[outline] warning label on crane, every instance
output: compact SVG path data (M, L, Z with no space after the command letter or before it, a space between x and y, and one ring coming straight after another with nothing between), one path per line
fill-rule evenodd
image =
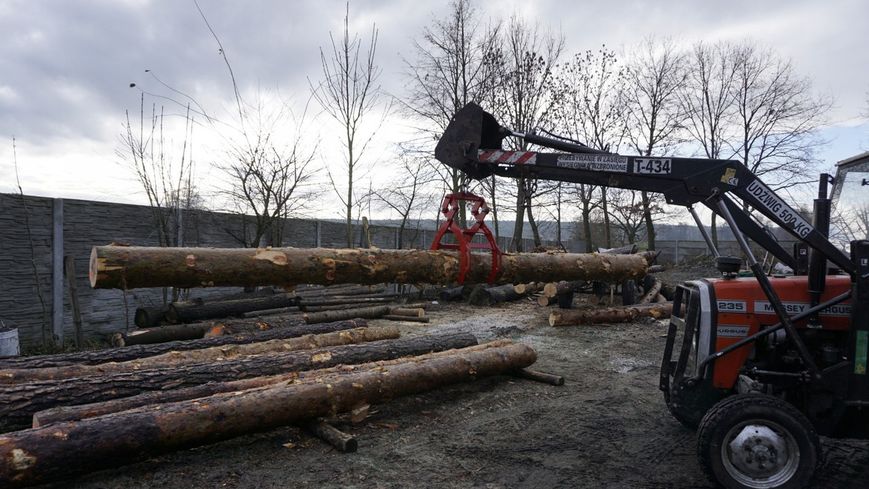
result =
M759 180L755 179L747 185L746 190L750 196L754 198L758 203L770 211L788 227L794 230L797 235L805 239L813 228L803 217L781 199L775 193Z
M572 154L559 155L557 161L557 167L576 169L580 170L601 171L627 173L628 169L628 158L623 156L615 155L591 154L577 153Z

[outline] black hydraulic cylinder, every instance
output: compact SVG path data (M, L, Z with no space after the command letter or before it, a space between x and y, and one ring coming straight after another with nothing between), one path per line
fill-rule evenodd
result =
M810 253L808 281L809 289L810 307L818 304L826 286L827 264L827 257L817 249L812 249ZM827 184L830 178L829 174L820 174L818 198L814 200L813 213L813 226L825 238L829 236L831 201L828 197ZM814 315L810 320L810 324L816 325L820 322L818 316Z

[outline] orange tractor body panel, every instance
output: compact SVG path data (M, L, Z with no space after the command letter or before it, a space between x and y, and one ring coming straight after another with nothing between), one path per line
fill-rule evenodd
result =
M710 279L715 295L715 308L717 312L715 350L719 351L737 342L747 336L757 333L761 328L776 325L779 320L755 278ZM807 310L810 306L807 276L791 276L782 278L770 278L772 285L780 296L787 313L791 315ZM753 346L748 345L716 361L713 378L713 386L728 389L735 385L740 370L751 353ZM819 315L823 330L848 331L850 322L850 300L822 311ZM822 302L846 292L851 286L850 276L828 276L825 291L821 298ZM799 329L808 328L808 319L795 323Z

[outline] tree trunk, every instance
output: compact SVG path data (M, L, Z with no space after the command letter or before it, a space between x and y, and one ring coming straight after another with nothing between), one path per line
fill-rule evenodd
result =
M392 315L402 316L419 317L425 317L425 309L421 308L412 308L396 307L391 310L390 313Z
M373 297L356 297L329 299L325 299L304 301L299 304L300 309L303 311L307 311L309 307L314 307L329 306L351 304L357 304L357 307L362 307L366 304L380 304L394 302L398 300L398 296L396 293L392 295Z
M641 195L643 208L643 213L647 238L647 250L656 250L656 245L655 241L656 235L654 225L652 218L651 205L651 199L646 191L641 191Z
M531 282L527 283L521 283L513 286L514 292L520 295L525 295L534 293L539 291L545 285L541 282Z
M250 356L352 344L399 338L399 331L393 327L381 327L373 328L365 327L342 331L237 345L226 345L196 350L167 352L163 354L125 362L105 363L97 365L76 365L35 369L12 369L0 370L0 384L10 384L28 382L57 380L98 375L109 375L143 370L185 366L193 364L211 362L229 362Z
M143 406L201 398L224 392L234 392L273 385L284 382L307 382L318 381L322 376L344 373L349 373L398 364L410 360L405 357L391 360L385 360L355 365L345 365L315 370L290 373L224 382L211 382L191 387L160 391L147 392L133 396L87 404L55 407L33 414L33 428L57 422L72 421L124 411ZM497 340L479 345L467 346L461 351L468 352L500 347L512 344L512 340ZM414 361L443 357L455 354L455 350L444 350L436 352L427 353L414 357Z
M90 365L112 362L121 362L158 355L172 351L186 351L224 345L244 344L275 339L291 338L311 334L320 334L367 326L365 319L359 319L312 325L306 325L297 320L290 322L276 318L267 322L260 321L262 325L271 326L268 330L213 337L190 341L178 341L148 345L140 345L81 352L0 359L0 368L6 369L58 367L77 364Z
M518 177L516 180L517 189L516 212L511 250L517 252L524 252L523 237L525 202L525 181L524 177Z
M537 224L532 211L532 205L531 198L530 194L526 194L526 211L528 218L529 226L531 227L534 244L536 248L540 248L542 246L542 242Z
M183 302L170 304L166 317L172 322L179 323L186 323L211 319L238 316L243 313L252 311L294 306L298 304L299 298L286 294L277 294L270 296L236 300L218 301L202 304Z
M610 223L610 219L608 210L607 193L607 187L601 187L601 205L604 222L604 230L605 244L607 248L612 248L612 244Z
M672 303L661 303L648 305L579 310L557 310L550 313L549 322L551 326L564 326L590 324L630 322L641 317L650 317L660 319L669 316L672 311Z
M151 391L180 388L203 384L218 379L231 380L296 371L311 370L343 364L357 364L473 345L477 343L476 337L468 333L457 333L412 337L312 350L307 350L255 356L222 363L211 363L145 370L56 381L42 381L8 386L0 391L0 419L9 425L18 426L30 424L30 417L36 412L57 406L81 404L125 397Z
M460 258L457 252L437 250L353 250L280 248L274 249L154 248L144 247L103 246L92 249L90 283L96 288L133 288L172 285L178 287L285 285L301 283L318 283L327 284L335 282L370 283L455 283L458 277ZM503 283L589 279L613 282L644 276L649 257L643 254L627 255L553 253L504 254L494 282ZM492 269L490 257L472 253L466 283L485 283Z
M452 356L399 364L390 367L334 377L323 383L281 384L274 387L214 395L202 401L189 401L146 407L116 414L11 433L0 437L0 480L5 487L19 487L69 478L73 475L134 461L156 454L266 430L318 417L349 411L361 404L377 403L399 396L424 392L455 383L501 374L526 367L536 360L536 353L528 346L517 344L505 347L467 353L459 352Z

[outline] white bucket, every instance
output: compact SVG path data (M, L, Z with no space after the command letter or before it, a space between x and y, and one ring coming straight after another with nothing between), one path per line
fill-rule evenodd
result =
M0 357L7 356L16 356L20 355L18 329L16 328L11 328L7 329L0 329Z

